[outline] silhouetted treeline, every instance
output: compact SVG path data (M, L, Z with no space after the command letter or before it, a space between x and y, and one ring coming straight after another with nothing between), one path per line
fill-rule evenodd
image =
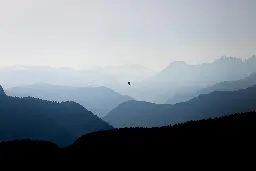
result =
M43 158L41 154L47 154L47 156L58 156L57 158L63 161L70 160L86 159L86 161L93 160L103 160L108 158L108 155L112 155L115 157L125 157L133 155L135 157L148 155L154 158L158 155L162 156L167 154L172 155L182 154L191 155L191 152L201 154L202 150L207 155L216 154L218 151L220 155L229 152L237 153L242 152L252 152L255 148L256 138L255 140L256 122L256 112L247 112L249 113L238 114L212 119L196 121L192 121L181 124L173 125L157 128L125 128L106 131L101 131L87 134L81 137L70 146L66 148L59 148L55 145L48 142L45 142L40 145L36 142L27 141L26 143L20 141L1 143L0 146L0 152L3 157L3 151L8 154L10 151L13 156L19 155L24 157L32 153L27 153L26 150L30 151L34 151L33 155ZM51 159L51 157L44 160Z
M194 121L190 121L185 123L156 128L125 128L117 129L109 131L103 131L84 135L74 142L72 147L77 148L84 148L94 146L103 146L107 147L108 146L131 145L144 147L147 145L154 145L154 148L157 148L159 144L160 146L166 145L172 149L172 145L178 146L182 144L186 145L187 147L195 145L198 146L203 146L207 144L217 144L227 142L233 143L237 143L237 140L241 140L250 142L254 141L254 137L252 135L256 130L256 112L249 112L247 113L230 115L217 118L204 120Z

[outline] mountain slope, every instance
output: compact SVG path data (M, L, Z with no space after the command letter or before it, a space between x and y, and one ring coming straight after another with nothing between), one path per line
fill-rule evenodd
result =
M243 60L239 58L229 57L224 56L218 59L211 63L205 63L198 65L189 65L183 62L174 62L172 63L157 74L155 77L156 80L166 80L166 81L170 80L178 83L182 85L201 85L208 86L219 82L228 81L232 81L244 78L248 76L254 72L256 72L256 60L254 60L255 56L251 57L246 60Z
M103 121L80 105L74 102L66 102L58 103L29 97L23 98L17 98L0 95L0 141L12 140L21 139L37 139L49 141L56 143L61 146L68 145L77 138L82 135L90 132L108 129L112 129L112 126Z
M121 95L110 89L105 87L76 87L60 86L44 84L35 84L28 86L16 87L6 90L7 95L13 96L24 97L28 96L40 98L46 100L56 101L60 102L65 101L74 101L80 104L100 117L105 116L109 112L120 104L124 102L133 99L128 96Z
M6 96L6 95L1 85L0 86L0 96Z
M122 92L126 94L130 95L138 100L152 102L160 104L165 103L170 98L175 97L171 101L172 105L177 102L189 100L191 96L196 97L192 94L203 88L225 81L232 81L242 79L249 76L251 74L256 71L256 56L251 57L245 60L241 60L240 58L228 57L224 56L212 62L193 65L180 61L173 62L153 76L144 81L133 84L132 87L125 87ZM192 95L189 91L187 95L182 92L186 91L190 88Z
M206 94L215 91L233 91L241 89L244 89L250 87L254 85L256 85L256 72L255 72L250 75L250 76L243 79L238 80L234 81L226 81L219 83L216 84L198 91L198 94Z
M201 95L189 101L172 105L166 104L162 105L151 103L135 101L129 101L120 105L106 116L102 118L115 127L119 128L132 126L134 127L138 126L149 127L161 126L183 122L190 120L206 119L212 117L216 117L225 115L229 113L233 113L249 111L256 109L256 86L254 86L249 88L237 91L233 91L213 92L209 94Z
M191 146L195 145L190 137L195 138L194 140L203 145L204 142L199 141L207 137L213 139L221 136L229 137L227 136L238 135L238 130L243 131L247 130L249 132L242 132L245 133L254 132L256 128L256 112L246 112L241 114L231 114L230 112L228 116L219 117L212 119L185 122L185 123L174 125L170 125L158 128L123 128L106 131L102 131L88 134L81 137L73 143L71 147L78 148L78 149L89 148L92 146L99 147L112 145L117 146L126 144L127 145L139 145L141 148L147 144L153 144L157 143L163 145L172 144L181 145L180 143L188 145L186 146ZM169 146L169 148L173 149L173 146ZM221 137L222 141L224 137ZM254 138L250 136L252 139ZM179 142L178 144L175 142ZM188 141L184 140L187 139Z
M256 72L255 72L250 75L250 76L243 79L238 80L234 81L226 81L219 83L213 85L199 90L197 91L193 91L189 90L188 92L179 93L174 96L167 101L166 104L173 104L181 102L187 101L201 94L206 94L210 93L214 91L233 91L241 89L245 89L254 85L256 85Z

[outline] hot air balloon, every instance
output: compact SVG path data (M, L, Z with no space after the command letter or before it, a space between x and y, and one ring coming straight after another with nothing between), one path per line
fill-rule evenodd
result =
M128 85L130 85L130 82L128 82Z

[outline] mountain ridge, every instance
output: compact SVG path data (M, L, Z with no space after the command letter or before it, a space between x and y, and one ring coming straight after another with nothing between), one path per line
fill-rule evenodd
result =
M161 126L183 122L188 120L192 120L205 119L213 117L223 116L228 113L245 112L249 110L256 110L256 103L255 99L256 95L256 86L252 86L245 89L234 91L218 91L207 94L203 94L188 101L179 103L173 105L165 104L157 104L141 102L128 103L122 104L118 107L111 111L107 116L103 117L103 121L104 120L112 125L117 128L121 128L129 126L137 126L150 127Z
M37 97L46 100L52 100L61 102L62 101L74 101L80 104L87 109L91 111L95 114L100 117L104 116L110 111L118 105L128 100L134 99L129 96L120 94L113 90L104 86L94 87L79 87L65 86L45 84L33 84L35 85L26 86L14 87L10 89L7 89L6 93L11 96L15 96L24 97L28 96Z
M33 141L28 139L12 141L8 141L0 143L0 160L14 162L26 161L43 160L44 165L60 164L59 167L64 166L71 161L78 162L82 155L86 155L83 157L89 164L95 160L95 157L108 153L114 154L114 159L119 159L124 160L128 156L133 155L139 159L142 157L151 158L158 154L158 159L162 160L166 157L166 153L171 153L174 160L180 153L189 155L188 160L191 161L190 153L195 152L204 158L212 157L215 154L229 154L229 156L234 156L234 146L236 155L239 152L247 152L254 149L255 143L254 133L256 129L256 112L244 112L242 113L236 113L225 116L212 119L194 121L190 121L180 124L166 126L158 128L125 128L102 131L95 132L80 136L69 147L59 147L54 143L47 141ZM227 155L222 156L226 159ZM113 161L113 157L109 160Z
M12 140L19 139L29 138L34 139L40 139L45 140L52 141L56 143L61 146L65 146L70 144L74 140L83 134L100 130L113 129L113 127L107 123L102 120L91 112L86 109L78 103L72 101L60 102L49 101L31 97L22 97L24 98L5 96L1 96L0 101L0 141Z
M190 91L183 93L178 93L174 96L173 97L168 99L165 103L168 104L173 104L190 100L195 97L200 95L201 94L206 94L210 93L214 91L233 91L241 89L245 89L254 85L256 85L256 72L255 72L250 75L249 76L242 79L237 80L233 81L225 81L209 86L205 88L200 89L196 91Z

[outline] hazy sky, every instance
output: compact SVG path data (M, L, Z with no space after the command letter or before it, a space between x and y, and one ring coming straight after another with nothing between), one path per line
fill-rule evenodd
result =
M0 65L38 65L61 66L69 66L74 68L130 64L138 64L155 69L160 69L175 60L183 60L189 63L197 63L211 61L223 55L234 56L246 59L256 53L256 0L0 0Z

